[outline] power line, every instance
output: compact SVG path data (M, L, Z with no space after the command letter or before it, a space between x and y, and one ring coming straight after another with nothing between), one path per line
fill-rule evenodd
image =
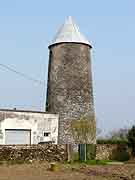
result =
M0 63L0 66L12 72L17 74L18 75L23 77L28 80L32 81L41 85L44 85L44 82L36 79L24 73L18 71L4 64Z

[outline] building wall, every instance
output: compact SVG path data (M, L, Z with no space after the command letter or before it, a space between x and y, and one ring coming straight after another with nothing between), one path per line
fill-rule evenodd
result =
M88 114L92 117L94 117L94 106L93 97L92 78L91 67L90 48L88 45L76 43L62 43L51 46L50 49L49 70L48 77L47 104L46 102L47 111L53 113L59 113L59 133L58 142L62 144L65 143L73 143L72 135L70 131L70 127L71 121L78 118L83 114ZM91 141L87 143L92 143ZM92 122L95 123L95 121Z
M54 114L48 114L40 112L21 112L17 111L3 110L5 111L0 111L0 144L5 144L5 129L15 129L19 130L20 129L31 130L31 144L38 144L39 142L50 141L55 141L55 143L57 143L58 133L58 115ZM50 134L50 136L48 137L44 137L44 132L49 132Z

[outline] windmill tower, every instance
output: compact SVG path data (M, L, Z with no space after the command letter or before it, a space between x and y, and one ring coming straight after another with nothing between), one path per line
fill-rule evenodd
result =
M86 38L80 33L79 29L71 17L68 17L63 25L62 25L51 44L49 46L49 56L48 79L47 96L46 107L46 111L59 114L59 128L58 143L62 144L69 143L73 143L72 134L68 131L72 120L79 118L83 114L94 114L93 92L92 83L91 61L91 57L90 55L92 46Z

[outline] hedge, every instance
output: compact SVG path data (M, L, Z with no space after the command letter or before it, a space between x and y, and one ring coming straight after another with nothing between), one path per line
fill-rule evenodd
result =
M124 140L119 140L105 139L98 139L97 142L97 144L119 144L128 145L128 141Z

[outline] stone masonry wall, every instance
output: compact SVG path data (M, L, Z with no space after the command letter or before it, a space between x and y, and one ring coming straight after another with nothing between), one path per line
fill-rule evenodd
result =
M116 149L117 149L117 145L115 144L112 145L108 144L97 144L96 149L96 159L103 160L109 160L111 158L113 150Z
M37 161L47 161L51 162L54 161L58 161L62 162L66 160L70 157L72 153L72 149L71 151L68 150L67 145L59 145L49 144L45 144L43 145L34 145L30 146L24 145L0 146L0 161L24 162L32 162L36 160ZM96 149L96 159L101 160L112 160L112 158L115 154L114 153L118 152L116 151L118 147L126 147L126 145L122 145L112 144L114 145L108 144L97 144ZM129 154L130 153L130 149L128 149Z
M96 147L96 159L101 160L112 160L116 155L120 149L121 151L125 150L124 151L127 149L127 150L130 154L130 149L127 148L127 146L127 145L110 144L109 144L97 144Z
M42 161L63 161L67 159L66 145L59 145L49 144L47 145L42 145L24 146L0 146L0 161L11 161L20 162L18 161L25 162L31 162L35 160Z
M50 47L49 71L48 74L48 84L46 110L52 113L59 113L59 124L58 143L63 144L68 144L73 143L72 135L70 131L70 127L71 121L78 118L83 114L94 116L93 90L92 85L91 61L90 54L90 48L88 45L76 43L60 43L62 44L55 45ZM95 123L95 121L92 122ZM87 142L90 143L92 142Z

